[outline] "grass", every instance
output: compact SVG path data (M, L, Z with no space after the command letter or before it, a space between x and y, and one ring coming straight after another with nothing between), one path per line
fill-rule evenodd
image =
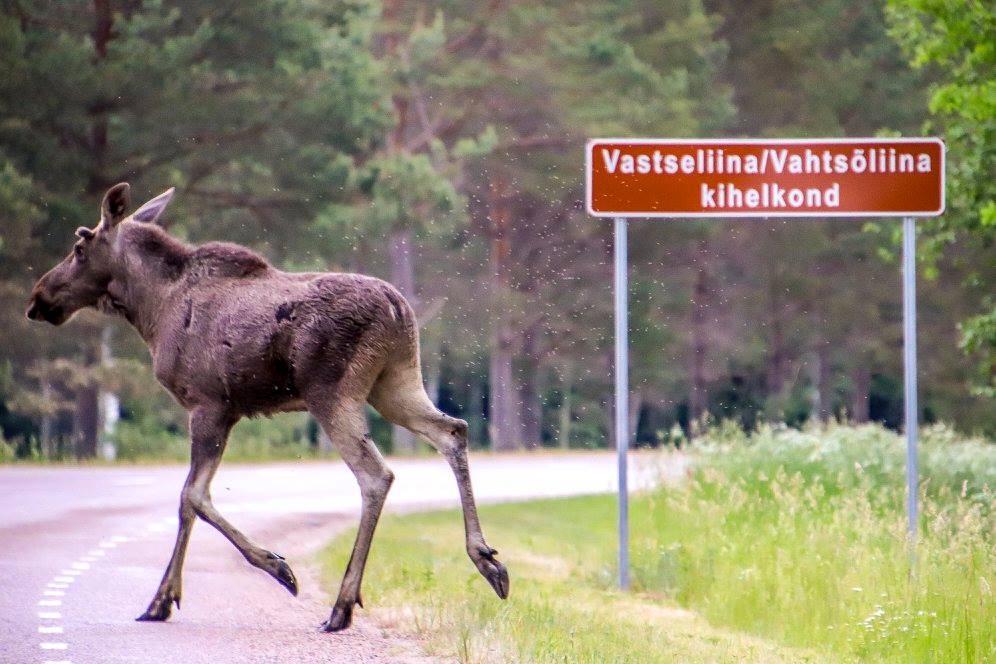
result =
M818 661L812 654L778 647L762 640L711 627L704 619L659 596L615 592L610 586L614 577L613 546L614 502L605 495L484 507L481 512L490 542L500 548L500 558L509 565L513 586L508 602L501 602L478 574L463 550L462 522L458 511L386 517L379 527L367 569L363 593L366 606L376 608L379 621L427 639L428 650L469 663L525 661L587 663L631 662ZM336 587L351 548L352 533L338 538L324 558L328 586Z
M996 622L993 488L996 484L996 445L962 440L943 428L924 431L921 535L916 576L910 580L903 503L903 442L879 427L837 427L808 431L766 428L748 437L731 428L716 428L694 446L698 467L685 484L634 497L631 508L633 593L615 591L615 499L609 495L493 506L481 510L486 532L512 573L512 595L506 604L496 599L463 553L460 517L455 511L385 518L378 531L364 585L364 598L384 623L407 628L424 638L433 652L456 657L460 662L881 661L910 662L996 662ZM352 542L347 534L332 544L324 560L331 588L337 584Z

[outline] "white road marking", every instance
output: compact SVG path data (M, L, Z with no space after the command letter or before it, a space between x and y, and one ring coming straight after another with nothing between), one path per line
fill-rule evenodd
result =
M73 663L69 660L44 660L42 664L71 664Z
M111 541L106 540L99 543L98 546L102 549L110 549L116 547L118 543Z
M93 549L86 555L93 557L102 557L106 555L105 551L101 549Z
M66 589L69 587L69 583L53 582L49 582L47 585L48 588L57 589Z
M80 570L86 570L90 569L90 564L87 562L81 562L77 561L72 563L71 566L73 569Z
M52 611L41 611L37 613L38 619L54 620L61 619L61 613Z
M64 630L62 626L38 626L38 633L45 634L62 634Z
M81 556L80 561L87 563L92 563L97 561L97 558L92 556Z
M77 569L64 569L60 571L61 576L62 575L75 576L79 576L82 572Z
M76 580L74 576L56 576L53 581L60 583L65 583L67 584L72 583Z
M42 592L43 596L52 597L61 597L65 596L65 592L61 590L46 589Z
M115 535L109 538L111 542L118 543L123 543L129 541L128 537L117 535Z
M42 599L37 604L38 606L49 607L57 607L62 605L62 601L57 599Z
M45 650L66 650L69 644L61 642L40 642L40 647Z

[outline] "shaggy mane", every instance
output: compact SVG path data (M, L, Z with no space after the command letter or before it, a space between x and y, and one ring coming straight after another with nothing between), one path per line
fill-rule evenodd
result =
M129 228L129 240L151 267L170 279L175 280L186 274L195 277L213 277L248 278L265 274L271 267L263 257L246 247L226 242L210 242L197 246L188 245L171 236L161 228L153 224L137 223Z
M190 267L203 266L210 275L241 278L257 276L268 271L270 267L269 263L261 256L255 252L240 245L224 242L211 242L194 247L189 257Z

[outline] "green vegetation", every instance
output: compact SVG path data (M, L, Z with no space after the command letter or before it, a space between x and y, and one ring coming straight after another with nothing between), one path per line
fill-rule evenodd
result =
M484 507L481 512L490 541L497 543L512 575L512 591L507 602L498 601L464 553L462 523L458 510L385 518L378 529L365 576L363 598L381 622L427 640L426 649L468 663L519 661L600 663L761 661L782 662L818 661L810 653L782 648L755 638L709 626L706 621L662 596L625 594L613 590L615 503L609 496L597 496ZM349 555L353 533L338 538L325 558L325 577L332 588L338 583Z
M979 293L979 313L961 322L962 344L966 352L978 359L974 392L996 398L996 298L991 287L996 265L992 260L973 260L972 255L990 256L996 238L996 100L996 12L991 2L968 0L960 2L938 2L934 0L888 0L887 9L892 35L909 56L913 67L938 74L929 103L931 118L924 130L944 135L950 160L947 178L948 213L926 223L924 231L928 268L936 273L936 262L942 251L952 254L951 245L959 245L956 251L974 268L966 274L964 286Z
M311 443L308 433L308 419L303 413L281 415L274 418L247 419L238 423L231 434L225 456L225 462L284 460L318 458L318 448ZM164 430L153 421L145 420L138 423L122 422L115 433L117 448L117 458L123 461L169 461L186 462L190 455L190 442L185 429L176 431Z
M985 662L996 656L996 603L994 599L996 447L981 441L960 440L944 428L925 429L922 446L923 512L915 578L910 580L904 511L904 446L897 436L879 427L831 427L805 431L765 428L747 437L734 427L715 427L693 445L697 468L682 486L669 486L635 498L632 507L634 593L615 592L615 499L609 495L492 506L481 510L487 534L508 562L514 579L509 602L497 602L463 555L459 513L449 512L386 518L377 533L363 593L382 621L429 635L429 647L465 661L609 662L616 661L810 661ZM346 534L335 542L326 558L328 577L337 583L352 541Z

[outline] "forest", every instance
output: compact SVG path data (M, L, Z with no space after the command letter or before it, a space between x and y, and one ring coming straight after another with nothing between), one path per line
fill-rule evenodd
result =
M57 330L29 322L23 315L32 284L71 249L74 229L97 224L100 197L110 185L128 180L137 203L176 186L168 217L170 233L190 243L223 240L248 245L283 270L363 272L389 280L412 302L418 317L429 393L444 411L469 421L473 446L495 450L612 447L612 243L610 222L586 216L584 205L584 142L593 137L754 137L939 136L947 143L947 212L919 222L920 420L988 437L996 436L996 168L996 20L991 4L980 1L629 0L617 2L224 0L1 0L0 22L0 458L146 457L183 447L184 413L155 382L144 343L125 322L87 311ZM815 420L877 421L897 430L902 422L901 311L898 220L772 219L692 221L649 220L630 223L631 428L638 446L678 445L708 422L730 421L749 431L767 422L796 427ZM282 416L272 422L251 422L245 432L295 455L327 449L315 426L304 417ZM371 431L386 452L411 453L419 446L405 431L393 431L371 411Z

